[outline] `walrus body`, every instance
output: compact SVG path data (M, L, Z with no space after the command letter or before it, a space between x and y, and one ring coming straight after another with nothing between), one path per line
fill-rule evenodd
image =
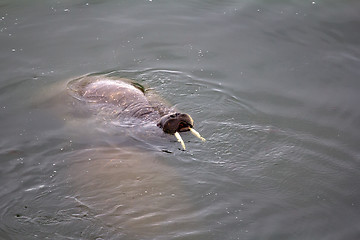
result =
M84 142L81 134L79 139L73 141L77 143L73 151L67 151L61 152L61 158L67 160L66 182L70 182L71 192L67 199L72 219L77 213L80 224L89 225L80 229L82 238L94 238L98 237L122 239L154 239L164 235L170 238L174 235L188 237L189 233L196 231L198 225L202 220L202 215L193 214L194 207L190 200L189 196L181 181L182 176L173 168L164 164L163 157L170 156L154 151L149 152L143 145L138 145L129 139L129 144L117 143L119 134L109 135L109 131L117 128L112 128L111 123L117 122L135 126L119 133L131 131L130 136L142 136L146 139L149 135L141 133L149 131L151 135L160 133L175 134L192 129L193 121L189 115L178 112L154 93L127 79L109 77L105 75L80 77L67 83L67 95L61 95L66 101L65 107L75 110L70 112L69 119L74 118L74 125L69 124L71 132L75 128L86 136ZM128 140L127 135L121 135L121 139ZM106 125L101 124L105 118ZM102 141L104 137L111 140ZM106 131L102 130L105 125ZM91 114L87 114L89 109Z
M159 102L153 102L146 97L144 92L140 90L140 84L137 88L127 79L119 78L121 79L113 79L100 76L93 76L77 79L72 81L68 84L68 88L71 95L80 100L86 102L93 104L98 104L97 109L107 111L106 113L115 117L119 116L123 118L137 118L146 121L155 121L166 114L170 113L170 109L167 108Z
M191 131L195 136L199 137L198 133L193 128L194 122L189 114L177 112L175 109L170 107L158 98L155 94L150 91L146 91L141 85L128 79L120 78L115 79L102 75L97 76L86 76L70 81L67 86L70 94L77 99L88 104L96 113L106 117L120 121L133 121L139 124L150 123L154 123L166 133L170 134L174 134L185 150L185 146L178 132Z

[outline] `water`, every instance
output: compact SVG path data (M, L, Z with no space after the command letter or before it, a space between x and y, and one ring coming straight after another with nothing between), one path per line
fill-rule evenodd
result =
M359 88L360 64L359 1L340 1L190 1L61 1L0 1L0 123L0 181L0 239L335 239L360 239L359 147L360 131ZM109 73L134 79L154 89L168 101L194 118L196 128L208 141L204 143L187 134L183 134L188 151L179 151L180 146L173 137L99 122L94 116L88 116L72 105L64 91L67 81L88 73Z

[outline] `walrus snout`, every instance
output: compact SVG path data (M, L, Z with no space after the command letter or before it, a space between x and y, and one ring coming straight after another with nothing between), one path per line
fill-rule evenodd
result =
M192 127L193 129L193 120L189 114L183 113L172 113L174 114L169 114L162 117L157 125L158 127L162 128L165 133L174 134L177 132L182 132L189 131Z

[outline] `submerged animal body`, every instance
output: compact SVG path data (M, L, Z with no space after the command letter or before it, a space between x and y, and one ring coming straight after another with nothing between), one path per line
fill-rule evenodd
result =
M162 129L165 133L174 134L177 139L185 150L185 145L179 133L180 132L190 131L196 136L205 141L193 128L194 122L189 114L177 112L174 108L169 107L154 94L145 90L143 86L128 79L120 78L114 79L101 75L99 76L87 76L73 80L68 83L68 88L70 95L83 102L88 103L93 107L95 111L104 113L111 118L118 119L121 121L121 119L136 119L143 123L147 123L152 122Z

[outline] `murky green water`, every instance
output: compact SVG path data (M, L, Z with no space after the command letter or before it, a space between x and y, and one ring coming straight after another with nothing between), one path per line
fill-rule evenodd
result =
M329 240L360 239L360 169L360 132L359 83L360 69L360 3L356 1L199 1L144 1L66 1L9 1L0 2L0 162L0 239L324 239ZM136 80L154 89L168 101L194 118L196 127L208 141L203 143L189 134L182 134L188 150L183 152L174 138L149 131L99 122L94 116L88 116L72 105L64 89L69 80L88 73L109 73Z

